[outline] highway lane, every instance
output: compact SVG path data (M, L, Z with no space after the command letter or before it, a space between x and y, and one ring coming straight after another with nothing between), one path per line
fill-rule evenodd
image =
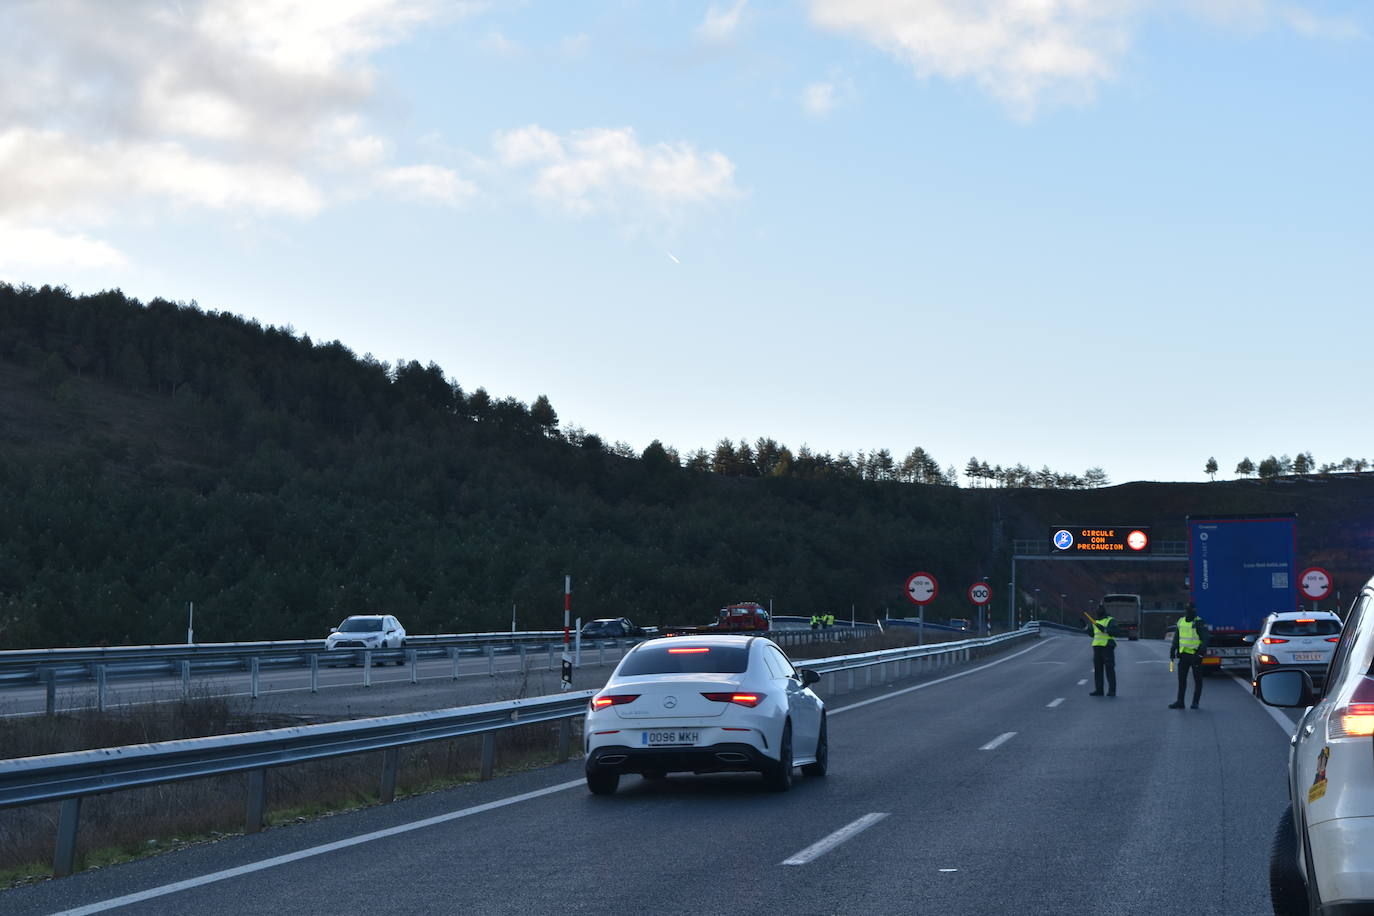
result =
M832 699L832 776L802 780L785 796L765 793L754 776L673 777L657 784L630 777L613 798L592 797L581 787L576 763L202 847L0 894L0 909L12 914L45 913L152 890L158 894L116 910L131 913L347 912L361 901L377 912L446 912L471 906L485 913L606 912L733 913L762 908L796 913L1267 913L1266 854L1271 831L1284 802L1285 734L1268 712L1229 679L1209 680L1200 711L1166 709L1174 690L1161 643L1126 643L1118 650L1122 695L1114 699L1087 697L1088 646L1082 638L1058 637L957 672L937 674L917 690L884 688ZM859 831L803 865L782 864L840 829L877 814ZM156 889L230 868L246 868L241 874L165 894ZM403 832L322 852L319 847L385 829ZM482 812L471 808L540 789L547 793ZM282 854L300 858L263 868L262 861ZM411 830L417 819L449 818Z

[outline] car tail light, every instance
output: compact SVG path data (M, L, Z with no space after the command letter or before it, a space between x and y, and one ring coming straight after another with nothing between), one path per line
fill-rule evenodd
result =
M1287 639L1271 637L1265 637L1261 640L1265 644L1281 644L1289 642Z
M711 692L713 693L703 693L702 696L711 701L716 702L733 703L751 708L755 707L765 699L764 695L755 693Z
M1274 656L1266 654L1261 654L1258 660L1261 665L1274 665L1278 664L1277 660Z
M1294 623L1302 624L1306 624L1315 623L1315 619L1308 618L1306 619L1296 619Z
M1328 738L1359 737L1374 735L1374 703L1353 703L1335 711L1329 720L1328 731Z
M667 650L669 654L698 654L707 653L711 650L706 647L691 647L687 648L670 648Z
M597 710L617 705L621 705L629 703L637 699L640 695L600 695L593 698L591 702L592 707Z
M1331 637L1327 637L1325 641L1332 643L1336 643L1339 642L1340 636L1333 636Z

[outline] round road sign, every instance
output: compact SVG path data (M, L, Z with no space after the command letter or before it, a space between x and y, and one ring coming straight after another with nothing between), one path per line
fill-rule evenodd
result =
M1126 543L1131 550L1139 552L1145 549L1149 543L1148 535L1143 531L1137 529L1132 531L1128 534Z
M1316 601L1324 599L1331 593L1332 588L1330 575L1325 569L1318 567L1310 567L1302 571L1299 578L1300 589L1307 598Z
M909 600L918 605L924 605L933 601L938 594L938 583L933 575L923 572L918 572L911 575L906 582L906 590Z
M976 605L981 606L988 604L991 600L992 595L990 587L986 582L978 582L970 586L968 590L968 596L970 601Z

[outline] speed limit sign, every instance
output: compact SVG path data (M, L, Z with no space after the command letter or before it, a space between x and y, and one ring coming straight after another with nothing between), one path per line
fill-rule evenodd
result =
M935 599L938 593L938 583L933 575L923 572L918 572L910 576L906 583L906 590L909 600L918 605L928 604Z
M986 605L991 601L992 593L989 585L983 582L979 582L970 586L968 590L968 596L970 601L974 604L980 606Z

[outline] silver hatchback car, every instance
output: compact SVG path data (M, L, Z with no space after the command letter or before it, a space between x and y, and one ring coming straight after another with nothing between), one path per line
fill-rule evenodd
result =
M1251 650L1251 681L1253 686L1260 672L1282 668L1297 668L1307 672L1315 684L1320 685L1324 680L1328 664L1342 629L1342 621L1336 614L1324 611L1275 612L1266 618Z

